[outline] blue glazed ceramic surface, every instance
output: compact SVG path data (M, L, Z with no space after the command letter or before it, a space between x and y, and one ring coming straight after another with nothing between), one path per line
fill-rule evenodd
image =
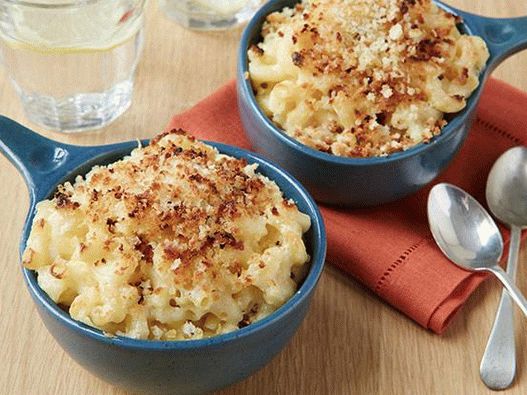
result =
M222 144L207 142L226 155L246 158L249 163L259 164L258 171L276 182L286 196L294 200L301 211L309 215L313 225L304 238L312 259L309 273L296 294L283 306L265 319L234 332L203 340L167 342L163 341L143 341L120 337L107 337L100 331L73 320L40 289L34 271L22 269L26 284L42 319L50 333L72 358L99 378L136 393L177 394L201 393L223 387L247 377L265 364L285 346L295 332L305 316L314 290L323 268L326 250L326 239L324 226L319 210L305 189L287 173L258 156L240 149ZM121 158L138 145L137 141L104 146L82 147L63 144L44 138L11 120L0 116L0 152L4 153L24 176L30 193L30 206L20 246L20 252L24 249L35 210L35 204L53 193L58 183L73 179L78 174L85 174L94 164L106 164Z
M287 135L271 122L257 105L250 82L245 77L247 70L247 48L260 41L260 30L265 17L270 13L295 4L298 0L271 0L255 15L244 31L239 50L237 82L239 110L243 124L254 149L288 170L307 188L319 202L356 207L376 205L396 200L415 192L433 180L450 162L460 148L469 130L485 81L494 68L506 58L527 47L527 17L502 19L489 18L471 14L453 8L436 1L439 6L463 18L464 22L459 28L466 33L481 36L486 42L490 52L490 57L480 77L480 85L468 100L465 108L455 116L443 130L442 134L434 138L427 144L420 144L406 151L379 158L352 158L338 157L309 148Z

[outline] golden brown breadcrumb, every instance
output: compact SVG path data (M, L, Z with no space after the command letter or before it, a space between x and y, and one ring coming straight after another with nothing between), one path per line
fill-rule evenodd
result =
M262 42L249 48L249 71L258 102L275 123L301 142L318 150L340 156L360 157L381 156L406 149L420 142L426 142L439 133L446 123L443 114L460 111L465 105L466 99L479 84L478 76L488 57L485 43L478 37L460 34L456 26L461 20L428 0L303 0L294 7L269 14L262 28Z
M23 265L37 271L39 284L55 302L68 307L72 317L109 333L139 338L168 340L200 338L236 330L266 316L280 306L294 293L309 258L301 236L309 227L309 217L299 212L294 202L285 199L276 183L256 172L257 166L248 164L246 160L224 155L181 130L176 129L154 138L148 146L135 149L128 157L107 166L96 166L85 176L60 186L52 199L40 202L23 257Z

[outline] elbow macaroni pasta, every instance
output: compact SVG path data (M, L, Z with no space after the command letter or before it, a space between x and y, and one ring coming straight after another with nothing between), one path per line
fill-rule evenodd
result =
M458 112L465 106L466 100L479 84L479 75L489 55L484 41L479 37L460 34L456 26L457 18L427 0L303 0L293 8L287 8L269 15L262 28L262 42L249 48L249 73L258 103L267 115L290 136L311 147L334 155L356 157L381 156L406 149L418 143L428 141L445 126L444 113Z
M79 176L73 185L69 183L60 186L53 199L39 202L22 263L37 272L39 285L56 303L68 307L71 317L109 333L142 339L174 340L202 338L232 331L269 315L292 296L307 269L308 256L302 237L310 226L310 218L299 211L292 201L284 199L276 184L256 172L256 166L219 153L213 148L185 135L183 131L172 131L153 140L148 147L135 149L128 157L107 166L95 167L83 178Z

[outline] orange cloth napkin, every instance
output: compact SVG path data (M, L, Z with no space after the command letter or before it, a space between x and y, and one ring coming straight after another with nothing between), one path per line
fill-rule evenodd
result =
M412 196L397 202L370 209L338 209L321 206L328 233L328 262L348 273L373 291L384 300L423 326L437 333L442 333L447 327L452 318L470 295L486 277L461 270L448 261L436 246L429 231L426 213L428 187ZM525 110L527 106L527 94L497 80L490 80L487 84L471 131L461 151L443 174L435 182L446 181L459 186L468 191L481 202L485 203L484 193L487 175L494 161L508 148L527 143L527 127L525 121ZM250 145L244 133L238 113L235 82L231 81L188 111L174 117L167 128L179 127L189 131L199 138L216 141L249 149ZM508 241L508 232L502 227L505 238Z

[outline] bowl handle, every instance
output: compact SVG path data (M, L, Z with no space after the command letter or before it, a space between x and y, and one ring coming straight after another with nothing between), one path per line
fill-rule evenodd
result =
M68 172L80 163L87 160L87 150L82 147L64 144L48 139L4 116L0 116L0 152L6 156L23 176L30 194L31 204L45 197Z
M473 31L472 33L483 38L489 48L490 56L487 69L490 72L508 57L527 48L527 16L512 18L493 18L476 15L462 11L456 10L456 13L463 18Z

